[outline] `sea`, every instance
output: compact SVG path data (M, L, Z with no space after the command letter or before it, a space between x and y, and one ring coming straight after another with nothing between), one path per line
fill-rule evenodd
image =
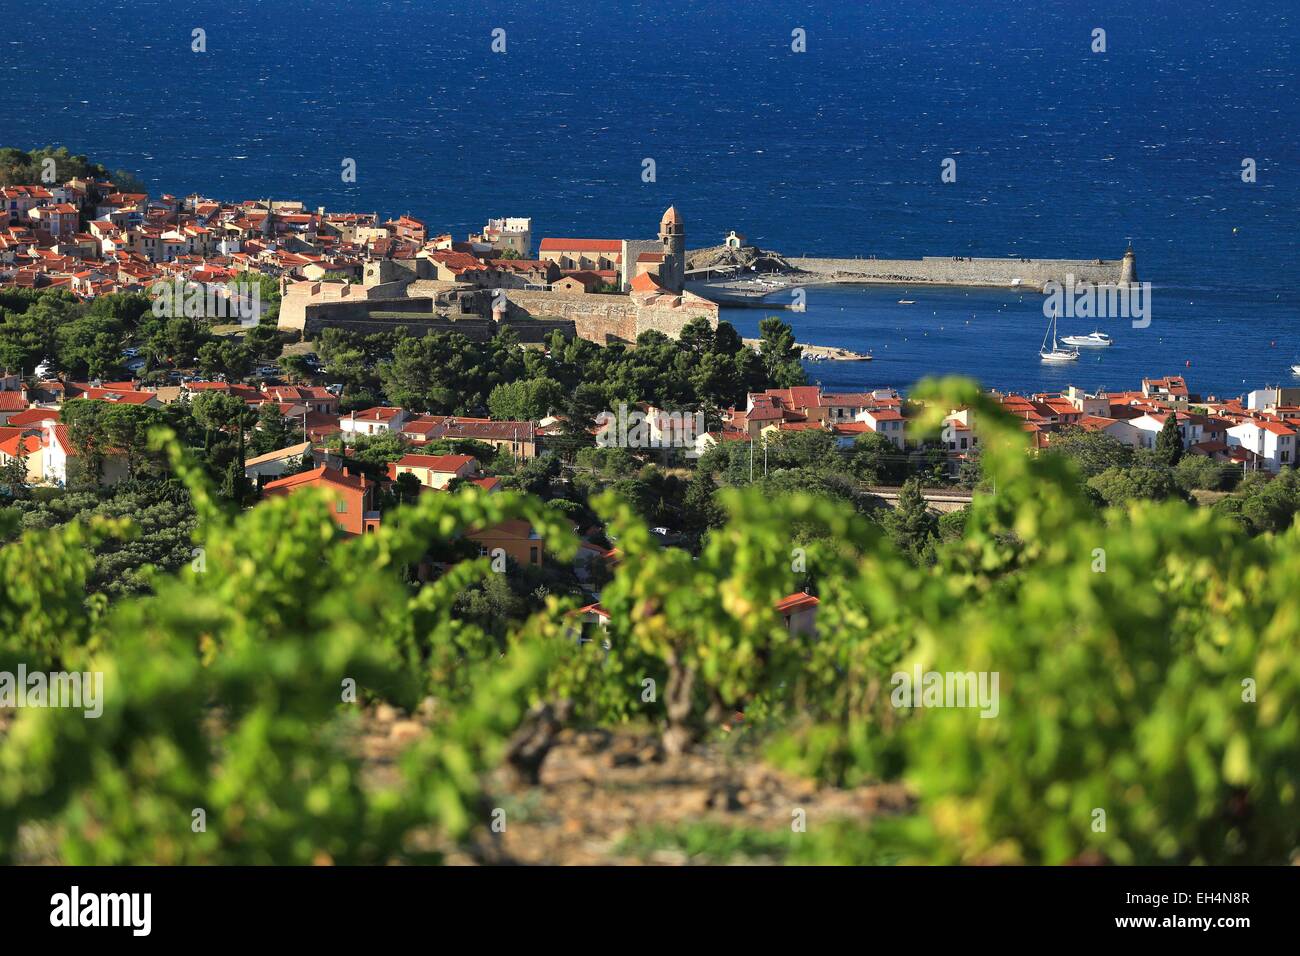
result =
M791 255L1118 258L1131 241L1141 279L1152 282L1151 325L1140 329L1123 320L1062 320L1062 334L1107 330L1116 344L1066 367L1043 366L1037 354L1046 327L1041 296L1009 290L813 287L803 313L783 312L800 341L870 352L870 363L808 363L809 378L836 389L909 385L927 374L962 373L1002 389L1135 388L1142 377L1184 373L1193 391L1221 396L1300 379L1300 294L1296 291L1300 189L1299 8L1292 2L1009 0L713 0L497 0L486 4L455 0L72 0L38 4L0 0L0 146L60 145L140 176L154 192L302 200L312 207L414 215L460 238L499 216L532 216L535 236L652 238L665 207L677 205L691 248L716 244L733 228L761 247ZM726 309L723 316L752 336L764 311ZM950 158L956 181L940 176Z

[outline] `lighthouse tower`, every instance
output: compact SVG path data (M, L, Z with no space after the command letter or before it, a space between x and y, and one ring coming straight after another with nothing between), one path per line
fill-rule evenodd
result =
M659 238L664 258L659 274L659 284L672 292L681 292L684 284L685 264L685 240L684 227L681 217L673 205L665 211L660 223Z
M1120 286L1130 286L1138 283L1135 261L1135 254L1130 242L1123 257L1119 283Z

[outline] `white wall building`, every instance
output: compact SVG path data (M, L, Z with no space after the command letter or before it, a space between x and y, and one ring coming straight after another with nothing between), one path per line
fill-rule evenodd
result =
M1276 473L1284 466L1294 466L1296 459L1296 430L1279 422L1255 420L1240 423L1227 429L1227 441L1230 446L1242 446L1258 455L1263 465L1271 472Z

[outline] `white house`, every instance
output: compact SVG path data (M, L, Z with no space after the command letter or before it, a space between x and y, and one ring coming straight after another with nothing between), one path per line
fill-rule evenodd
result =
M1271 472L1276 473L1284 466L1294 466L1296 459L1296 429L1280 422L1263 420L1248 420L1231 427L1227 430L1227 441L1230 446L1241 446L1258 455L1265 467Z
M1169 415L1148 413L1131 420L1129 424L1137 431L1138 448L1153 449ZM1189 421L1180 416L1178 424L1184 448L1200 441L1199 432Z
M905 418L898 410L890 408L865 409L856 416L856 420L867 424L874 431L887 437L900 449L905 446L904 427Z
M389 407L374 407L361 412L353 411L348 415L340 418L339 424L344 440L348 441L357 435L373 436L378 434L400 432L408 417L405 409Z
M41 423L43 431L41 454L41 473L48 484L62 487L67 485L69 460L78 454L69 436L68 427L51 420L46 420ZM105 455L103 463L100 484L105 487L114 485L126 477L127 471L125 458Z

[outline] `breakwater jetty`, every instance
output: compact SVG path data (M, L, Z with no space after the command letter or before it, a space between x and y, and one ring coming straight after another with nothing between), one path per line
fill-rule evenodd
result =
M785 259L792 271L785 278L812 282L864 283L985 287L1019 287L1040 291L1050 281L1064 283L1071 274L1077 282L1120 285L1137 281L1135 257L1131 247L1120 259L1023 259L983 257L924 257L920 259L851 259L792 257Z
M687 287L696 294L728 306L781 307L778 303L766 301L769 297L812 285L847 284L1005 288L1041 292L1050 281L1064 284L1071 275L1076 283L1122 286L1138 282L1135 254L1130 247L1120 259L1050 259L975 257L924 257L917 259L786 257L764 252L763 270L747 264L739 257L718 257L687 271Z

